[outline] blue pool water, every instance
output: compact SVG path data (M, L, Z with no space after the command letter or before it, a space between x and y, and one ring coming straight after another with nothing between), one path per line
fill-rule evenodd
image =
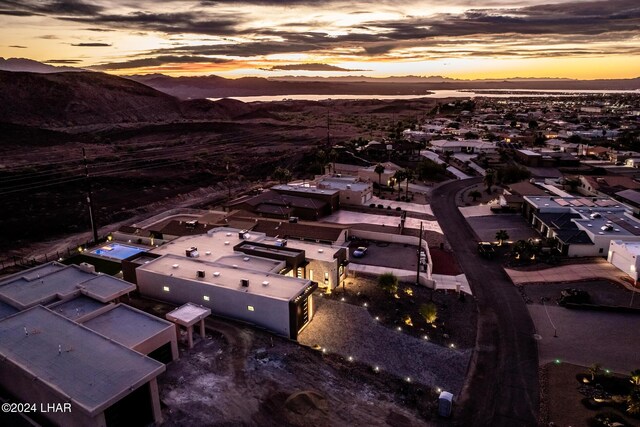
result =
M132 256L138 253L147 251L142 248L116 243L110 243L105 245L90 252L96 255L122 260Z

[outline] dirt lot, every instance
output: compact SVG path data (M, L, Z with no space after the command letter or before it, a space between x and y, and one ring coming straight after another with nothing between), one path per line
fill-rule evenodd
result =
M265 104L259 114L230 121L114 125L90 130L58 129L53 139L50 131L36 128L11 127L4 132L6 139L0 148L0 194L4 195L0 215L0 235L7 237L0 242L0 251L13 252L9 255L23 255L30 251L23 246L39 240L89 230L82 149L86 149L97 220L100 225L120 221L135 216L139 207L162 201L199 188L221 185L226 190L226 163L230 163L230 182L236 186L266 179L278 165L289 168L296 177L312 177L319 169L315 151L326 143L327 113L330 121L330 144L340 144L359 138L378 138L387 136L392 117L397 121L415 119L416 115L430 110L437 100L385 101L277 102Z
M535 304L540 304L541 298L548 298L550 304L554 305L562 290L566 288L576 288L588 291L593 304L620 306L640 308L640 293L636 293L635 296L621 284L604 280L591 280L571 283L557 283L527 284L522 286L524 296L529 298Z
M411 383L385 372L375 372L370 366L302 346L296 343L241 324L209 317L207 321L207 338L196 338L194 349L188 350L181 345L180 360L169 364L166 372L158 379L165 426L201 425L220 426L244 425L249 426L301 426L306 425L329 426L370 426L374 425L407 426L440 425L445 422L435 415L437 397L434 390L419 384ZM170 306L152 301L137 299L135 305L160 316L170 310Z

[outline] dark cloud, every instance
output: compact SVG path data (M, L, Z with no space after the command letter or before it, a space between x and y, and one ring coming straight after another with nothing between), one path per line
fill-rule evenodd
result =
M112 45L107 43L90 42L88 43L83 43L71 44L71 46L78 47L109 47Z
M273 66L269 68L263 69L269 71L283 70L290 71L294 70L301 71L330 71L351 72L358 71L356 72L367 71L371 70L353 69L348 69L341 67L328 64L318 63L308 63L306 64L293 64L279 65Z
M17 16L32 16L39 15L34 13L26 11L14 10L0 10L0 15Z
M145 67L156 67L173 63L192 63L215 64L220 64L230 62L232 61L228 59L203 57L201 56L181 56L164 55L151 58L134 59L126 61L102 64L90 68L101 70L118 70Z
M243 22L240 18L233 15L227 15L223 17L213 17L206 14L191 12L163 13L137 12L123 15L108 15L100 14L95 16L73 17L61 17L60 19L82 23L103 25L111 28L126 29L141 31L155 31L172 34L235 35L239 33L235 27Z
M50 59L52 60L43 61L44 63L53 64L76 64L82 62L81 60L75 59Z
M62 16L91 15L96 15L102 11L103 7L98 5L78 0L50 0L46 1L32 0L22 0L18 1L10 0L0 0L0 7L6 10L11 11L15 14L20 13L19 16L40 15Z
M13 48L24 49L28 47L25 46L19 45L11 45L8 47Z

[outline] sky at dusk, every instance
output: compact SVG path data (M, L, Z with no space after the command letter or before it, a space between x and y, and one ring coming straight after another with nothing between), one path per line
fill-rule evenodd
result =
M292 0L218 1L168 0L70 1L0 0L0 56L29 58L54 65L84 67L116 74L162 73L173 76L211 74L232 78L246 76L273 77L287 75L339 76L360 75L379 77L406 75L440 75L456 78L559 77L588 79L599 78L630 78L640 76L640 0L572 1L491 0L483 2L467 0L393 1Z

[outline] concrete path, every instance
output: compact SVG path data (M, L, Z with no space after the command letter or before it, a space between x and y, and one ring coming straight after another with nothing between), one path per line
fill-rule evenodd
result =
M526 283L563 282L576 281L580 280L601 278L613 280L617 282L622 282L621 278L627 274L603 260L600 262L579 264L575 264L534 271L521 271L505 268L505 272L509 275L513 283L517 285Z
M314 320L298 335L298 341L302 344L310 346L318 345L328 352L339 354L345 358L352 357L354 361L358 361L391 373L401 378L410 378L410 381L421 383L434 388L441 388L458 395L462 387L472 350L452 349L433 344L428 341L389 328L379 324L368 312L365 308L328 299L314 298L316 309Z
M454 276L445 275L437 274L433 274L432 277L436 284L436 290L458 291L458 285L461 291L469 295L472 295L472 291L471 291L466 275L462 274Z

